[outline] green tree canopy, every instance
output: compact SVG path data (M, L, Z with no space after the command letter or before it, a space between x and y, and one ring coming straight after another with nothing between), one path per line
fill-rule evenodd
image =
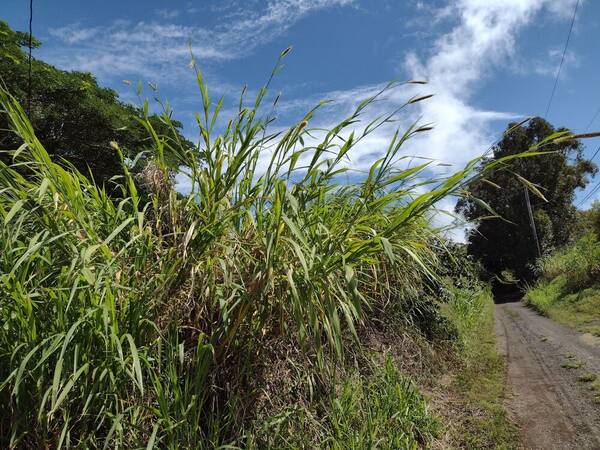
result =
M113 176L122 173L118 155L110 145L110 141L117 141L128 157L133 157L140 152L151 148L148 131L136 120L142 117L143 111L139 108L121 101L114 90L100 87L92 74L74 71L64 71L37 59L33 59L30 120L38 137L52 157L58 160L65 159L84 174L91 173L96 182L103 184ZM22 47L28 45L28 34L12 30L6 22L0 21L0 79L25 108L28 96L28 58ZM3 114L0 124L0 149L14 149L19 143L18 138L7 131L6 119ZM158 115L152 115L151 122L158 132L164 134L171 133ZM175 122L178 138L186 142L180 135L181 123ZM39 42L33 39L34 46L39 46Z
M596 166L590 161L583 158L581 142L573 139L549 143L543 146L540 151L552 152L546 155L514 159L502 168L493 171L483 180L476 181L469 186L472 197L459 201L457 208L468 220L476 222L476 226L468 233L468 250L491 274L498 274L504 270L510 270L521 279L531 279L531 265L537 256L536 246L532 233L523 189L527 184L523 179L535 184L539 192L545 199L535 193L535 186L530 198L541 247L543 252L562 246L570 240L576 221L576 208L572 205L576 188L584 188L588 181L588 175L596 174ZM558 131L567 131L563 129L556 129L542 118L534 118L525 125L510 124L503 138L493 149L493 158L499 158L523 152ZM490 215L483 202L491 207L501 218L480 219Z
M579 211L579 229L578 231L581 235L589 231L593 231L600 240L600 201L596 200L592 204L588 210Z

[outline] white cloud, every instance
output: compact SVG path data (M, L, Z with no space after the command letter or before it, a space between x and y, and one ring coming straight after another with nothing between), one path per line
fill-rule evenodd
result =
M101 76L124 75L136 75L151 79L176 80L185 66L189 51L187 42L191 39L195 55L201 60L221 61L234 59L249 55L258 47L285 33L288 29L308 14L331 7L351 5L354 0L273 0L264 8L245 8L234 3L230 7L235 9L223 16L228 18L212 28L189 26L173 23L115 21L110 26L86 28L79 23L51 30L49 34L71 47L49 55L52 62L64 68L89 71ZM177 18L179 11L159 9L157 13L165 19Z
M181 15L181 11L179 10L160 9L155 11L157 15L164 19L172 19L176 18Z
M420 113L426 121L436 123L436 128L419 143L425 146L429 155L450 162L461 164L484 151L490 143L490 123L495 120L506 120L516 116L509 114L482 111L471 104L470 100L477 92L493 68L505 63L515 53L518 33L546 8L552 13L561 13L565 9L572 11L574 1L568 0L463 0L454 5L455 14L459 21L455 27L436 41L432 55L424 60L413 54L408 55L405 65L412 77L428 79L429 89L436 94L430 101L419 104Z
M58 29L54 29L50 30L50 34L68 44L76 44L96 37L101 30L101 27L83 28L80 23L74 23L69 26Z
M547 56L544 60L536 59L529 62L528 66L535 74L546 76L556 77L560 61L562 58L563 52L563 48L554 48L549 50ZM565 54L563 66L560 74L560 78L563 79L568 76L567 68L571 67L575 68L579 67L580 62L576 54L572 50L568 50Z
M495 121L506 121L516 119L523 116L509 112L486 111L474 106L472 100L494 69L504 64L515 55L518 33L544 11L563 15L562 10L572 8L575 0L462 0L449 7L445 7L436 13L428 8L426 13L456 22L455 26L436 40L429 55L418 55L412 52L407 55L402 64L411 79L428 80L428 85L414 85L393 90L378 102L377 107L367 112L363 122L367 123L374 115L396 109L413 95L433 93L435 97L410 107L395 126L405 127L418 118L435 124L435 129L410 142L406 149L408 153L460 165L485 151L492 142L493 138L490 125ZM344 91L328 92L321 97L333 99L337 107L330 110L326 121L333 123L349 112L362 100L380 89L382 85L367 85ZM389 137L390 127L386 127L369 139L357 149L356 159L361 160L364 154L381 154ZM304 109L317 102L316 97L282 102L282 110ZM569 57L567 63L574 62L574 57Z
M453 8L459 22L451 31L437 40L432 55L424 61L414 54L409 54L405 62L407 68L412 77L423 77L429 81L429 87L436 95L430 101L419 104L420 113L426 121L436 123L436 128L415 142L414 151L460 166L484 152L493 141L490 125L493 121L515 119L512 114L482 111L471 104L470 99L475 95L491 69L506 62L514 53L519 32L546 9L551 14L566 18L573 9L575 0L460 0Z
M435 124L435 129L407 143L405 154L433 158L458 167L487 149L494 139L492 132L494 121L507 121L519 117L511 113L483 110L474 105L473 99L491 72L501 65L510 65L518 47L518 35L523 29L544 16L564 21L569 20L576 0L460 0L434 10L424 2L419 2L417 10L435 22L451 24L451 30L437 38L428 54L408 53L401 65L411 78L428 80L429 85L393 90L363 117L365 123L381 112L393 110L417 93L434 93L434 97L400 114L394 126L404 127L420 117ZM107 28L84 28L77 24L52 31L53 35L73 47L62 59L62 66L111 75L137 74L147 78L168 81L170 77L177 79L185 68L187 53L186 41L191 38L194 43L194 51L200 60L222 61L246 56L260 46L281 35L308 14L330 7L352 5L354 0L276 0L255 13L232 0L224 5L226 21L211 29L173 24L117 21ZM325 97L336 99L336 105L325 109L326 116L321 119L322 124L334 123L347 113L365 97L375 92L380 86L374 85L327 93ZM365 169L385 151L393 126L387 125L361 142L352 155L352 168ZM288 113L315 103L316 97L281 102L280 109ZM575 62L569 53L566 65ZM537 70L544 72L547 68L540 66Z
M493 136L493 122L501 120L504 126L507 121L516 119L523 116L511 113L482 110L472 104L471 100L477 93L493 69L506 62L514 55L519 32L544 12L556 15L563 19L568 16L564 11L572 11L575 0L462 0L449 7L445 7L435 16L436 20L457 19L456 25L448 32L437 39L429 56L425 56L409 53L402 64L412 79L428 79L428 85L394 90L363 118L363 125L379 113L394 110L412 96L421 93L434 93L434 97L429 100L419 103L398 117L399 121L394 126L406 127L413 121L421 117L424 122L436 124L434 129L408 142L404 154L430 158L453 165L457 169L473 158L482 154L498 136ZM393 130L391 126L385 126L359 144L351 156L353 168L363 170L384 153ZM333 123L365 97L376 90L379 86L365 86L347 91L330 93L327 97L336 99L338 107L327 119ZM452 209L453 203L446 201L440 208ZM439 216L440 224L449 223L450 219ZM294 106L304 105L304 101Z

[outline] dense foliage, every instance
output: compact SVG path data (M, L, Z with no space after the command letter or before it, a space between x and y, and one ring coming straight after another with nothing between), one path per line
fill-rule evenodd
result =
M577 327L580 331L589 332L600 336L600 241L593 230L588 230L574 243L538 260L536 266L540 277L536 284L528 289L525 296L525 301L542 313L558 321L570 326Z
M547 253L568 243L574 231L576 223L576 210L572 203L575 190L586 185L589 175L596 173L596 166L582 157L582 146L576 139L546 139L569 132L563 129L556 129L543 119L535 117L526 124L510 124L502 139L493 149L492 161L519 153L534 145L541 145L540 150L550 152L543 157L515 159L504 165L501 170L492 170L484 180L478 180L468 187L473 196L459 201L457 209L472 221L480 220L477 225L468 235L468 250L491 274L499 274L504 270L510 270L520 279L530 279L533 274L532 268L537 255L523 189L531 191L530 199L542 253Z
M113 176L122 174L119 156L110 146L110 141L118 141L126 156L133 157L141 151L153 149L147 130L139 121L145 116L141 109L119 101L117 93L110 89L100 87L91 73L62 71L34 57L32 64L30 120L37 136L47 152L56 162L64 159L85 175L91 175L96 182L104 184ZM6 22L0 21L0 79L6 89L13 94L25 109L29 99L29 67L26 54L21 48L28 43L28 34L13 31ZM8 123L5 116L0 118L0 151L20 146L19 137L7 131ZM150 115L148 119L156 131L184 141L180 133L181 124L173 121L174 128L166 128L158 117ZM32 43L37 47L41 44L35 38Z
M118 138L109 145L121 164L114 197L75 168L56 163L30 123L17 98L0 88L1 115L10 130L10 146L0 163L0 447L210 448L229 444L264 447L270 443L291 445L284 436L304 436L306 441L365 447L375 442L383 448L416 448L429 442L435 426L418 391L390 364L354 379L352 367L366 368L365 341L376 334L395 340L409 326L413 335L425 336L438 322L427 319L437 307L428 296L439 282L441 240L429 223L434 203L448 196L460 195L484 173L523 155L512 155L482 164L478 158L447 178L430 178L429 162L408 168L401 150L407 139L430 128L416 123L391 135L389 145L357 184L341 184L336 181L348 168L344 163L356 145L375 130L394 121L394 115L380 117L358 129L363 112L396 82L364 101L346 119L326 130L310 127L319 104L292 127L273 133L266 128L272 120L259 116L268 85L250 103L244 98L221 134L214 132L223 101L212 102L200 71L196 68L203 109L198 116L200 144L193 148L179 138L169 111L152 118L143 107L141 124L151 138L153 159L135 179ZM187 170L191 192L181 196L172 186L168 160ZM409 98L404 107L428 97ZM278 427L284 431L276 437L271 434Z
M565 277L565 288L567 292L576 292L592 286L600 281L600 243L594 232L589 231L574 243L574 244L539 259L536 264L536 268L541 276L541 281L549 282L561 276Z
M579 235L582 235L590 231L594 233L596 237L600 239L600 201L594 201L589 209L580 211L578 213L578 221Z

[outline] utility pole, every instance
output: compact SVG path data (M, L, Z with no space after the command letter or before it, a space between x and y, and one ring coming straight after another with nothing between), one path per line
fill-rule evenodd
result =
M528 189L524 185L524 190L525 200L528 212L531 227L535 242L537 251L538 258L541 257L541 250L539 242L536 228L531 206Z

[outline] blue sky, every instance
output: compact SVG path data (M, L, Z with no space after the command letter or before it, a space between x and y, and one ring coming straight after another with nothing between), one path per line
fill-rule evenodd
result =
M391 79L425 78L430 85L395 90L369 112L371 116L394 108L416 93L434 93L432 100L419 104L400 118L399 127L419 117L436 125L434 130L407 145L407 154L430 157L458 166L486 150L510 120L531 115L543 115L551 92L576 0L462 0L458 1L376 0L319 0L127 1L34 0L34 33L44 44L34 55L62 68L92 71L102 84L116 89L126 101L135 101L133 88L123 83L123 79L157 82L160 96L170 101L189 136L195 136L192 115L200 106L189 67L188 38L192 39L194 51L214 95L225 95L227 107L233 109L242 86L247 83L251 93L264 83L279 52L290 45L294 47L272 89L273 96L282 91L278 114L279 126L291 124L320 99L328 98L336 101L316 118L322 124L334 123L370 93ZM548 119L557 126L566 126L577 132L583 132L600 106L598 43L600 39L600 1L582 0L568 51ZM352 163L362 168L383 151L391 130L385 128L357 149ZM0 14L14 29L27 30L28 2L21 0L3 0ZM600 144L600 139L586 141L586 152L590 157ZM600 130L600 115L590 128Z

